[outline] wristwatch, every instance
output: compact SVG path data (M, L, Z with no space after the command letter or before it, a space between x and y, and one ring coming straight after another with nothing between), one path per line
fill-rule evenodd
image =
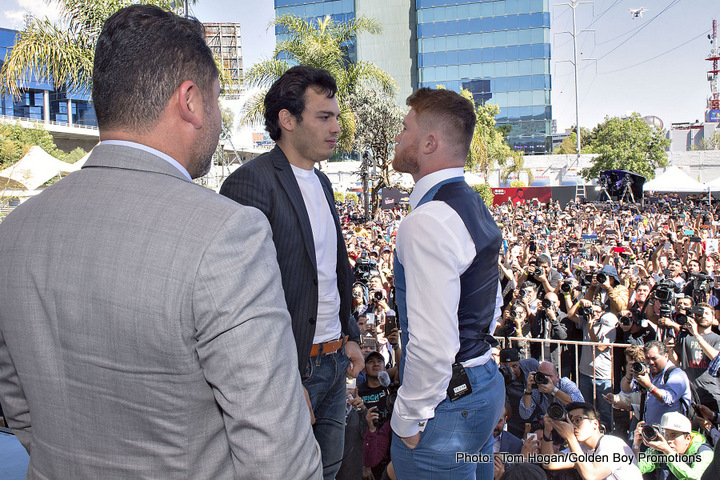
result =
M558 386L555 386L551 394L553 395L551 396L555 396L559 389Z

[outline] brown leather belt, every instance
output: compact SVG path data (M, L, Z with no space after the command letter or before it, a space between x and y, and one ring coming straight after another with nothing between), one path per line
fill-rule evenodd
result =
M345 336L333 341L325 342L321 344L313 344L311 350L310 356L313 357L318 356L321 351L323 355L333 353L340 349L348 340L348 336Z

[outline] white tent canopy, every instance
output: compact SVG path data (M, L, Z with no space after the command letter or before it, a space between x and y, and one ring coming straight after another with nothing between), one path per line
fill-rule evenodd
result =
M68 173L77 170L79 167L74 164L69 164L53 157L46 152L39 146L33 146L20 161L0 172L0 177L11 179L21 184L29 190L34 190L55 176L61 173Z
M689 176L677 166L669 166L666 171L652 180L645 183L643 187L644 191L663 192L703 192L707 191L706 185L695 180Z

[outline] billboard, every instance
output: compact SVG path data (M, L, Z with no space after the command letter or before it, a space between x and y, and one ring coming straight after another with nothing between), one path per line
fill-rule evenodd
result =
M493 205L499 205L510 200L515 204L520 204L530 202L536 200L541 203L547 203L551 200L552 194L552 189L548 186L543 187L531 187L509 188L494 188L492 189L494 197Z

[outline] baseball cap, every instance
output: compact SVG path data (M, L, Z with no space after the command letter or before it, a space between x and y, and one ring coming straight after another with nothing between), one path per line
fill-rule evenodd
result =
M378 357L384 364L384 358L382 354L376 351L371 351L373 352L369 352L365 357L365 363L367 363L371 358L372 357Z
M620 281L615 267L611 265L605 265L600 271L608 276L612 277L619 283Z
M518 351L513 348L505 348L500 351L500 362L503 363L517 362L521 360Z
M664 429L668 429L679 432L686 433L690 433L692 429L690 420L685 416L678 412L666 412L661 418L660 427Z

